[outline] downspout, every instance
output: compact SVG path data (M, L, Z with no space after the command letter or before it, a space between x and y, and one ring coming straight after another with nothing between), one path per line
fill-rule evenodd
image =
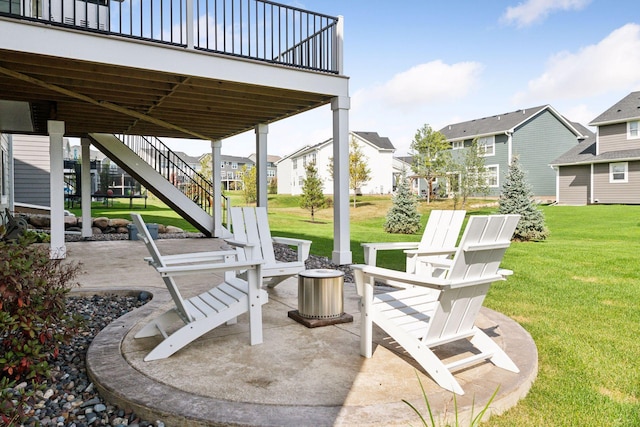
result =
M508 152L508 166L511 166L513 154L512 140L513 130L504 131L508 138L507 142Z

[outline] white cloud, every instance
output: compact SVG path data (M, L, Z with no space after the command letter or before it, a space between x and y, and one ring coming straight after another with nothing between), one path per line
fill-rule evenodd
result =
M548 103L555 99L574 99L587 96L592 97L610 91L628 90L640 84L640 24L627 24L613 32L599 43L585 47L576 53L562 52L551 57L547 63L546 70L541 76L529 81L527 90L517 93L514 97L514 103L519 105L525 102L539 102Z
M476 84L483 67L479 62L462 62L454 64L446 64L439 60L417 65L392 77L389 81L370 90L362 90L356 94L356 105L360 102L378 102L386 108L392 107L406 110L432 103L459 99L466 95Z
M523 27L528 26L545 18L551 13L556 11L575 10L579 10L585 7L589 4L591 0L528 0L523 3L521 3L514 7L508 7L501 20L509 24L514 23L519 27Z

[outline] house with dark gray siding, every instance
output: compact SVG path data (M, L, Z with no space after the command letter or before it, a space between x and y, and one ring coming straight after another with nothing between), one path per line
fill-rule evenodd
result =
M557 200L559 204L572 205L582 205L599 203L610 204L640 204L640 91L631 93L593 120L590 125L598 128L594 139L587 140L550 162L557 172Z
M513 157L519 156L520 163L527 176L527 181L531 185L533 194L540 200L554 200L556 196L556 175L554 170L549 166L550 162L568 150L578 145L586 136L582 133L585 128L569 121L549 105L544 105L448 125L439 130L451 144L455 157L461 153L454 152L469 147L475 139L484 155L490 196L499 196L503 184Z

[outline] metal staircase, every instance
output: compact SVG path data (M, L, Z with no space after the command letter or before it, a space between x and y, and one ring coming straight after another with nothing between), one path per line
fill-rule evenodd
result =
M120 135L91 133L89 137L93 145L133 177L157 197L170 207L201 232L209 237L224 237L214 235L213 201L212 183L202 175L195 170L157 138L132 135ZM228 200L223 197L223 206L228 206Z

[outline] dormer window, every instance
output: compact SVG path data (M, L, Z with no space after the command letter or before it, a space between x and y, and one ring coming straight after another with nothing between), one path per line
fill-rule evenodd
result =
M627 123L627 135L628 139L633 139L640 138L640 121L633 121Z

